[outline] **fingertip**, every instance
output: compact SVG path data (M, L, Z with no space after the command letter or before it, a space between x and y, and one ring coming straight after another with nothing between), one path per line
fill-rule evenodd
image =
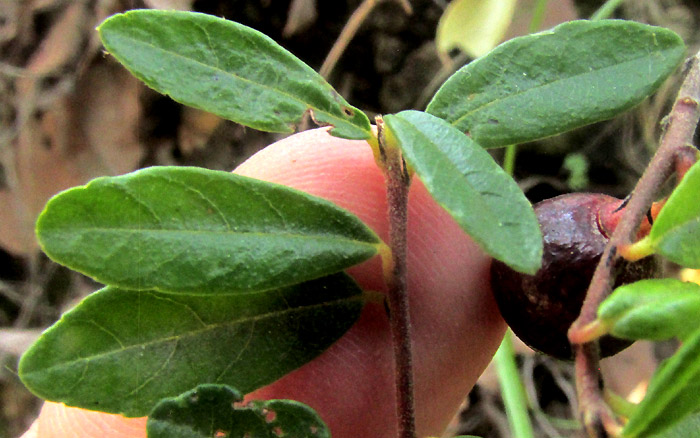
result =
M31 426L20 438L38 438L38 420L37 420L33 422Z
M417 426L422 434L439 434L494 354L506 329L490 291L489 273L490 259L461 229L446 211L436 203L417 177L409 191L408 246L408 278L413 326ZM304 401L319 411L337 437L357 436L359 427L366 434L393 436L392 386L393 382L390 338L384 314L367 307L360 321L342 338L318 359L254 394L262 398L286 397ZM388 240L386 186L383 175L375 163L370 146L366 142L345 140L332 137L322 128L295 135L267 147L236 169L237 173L290 186L329 200L353 212L383 239ZM381 266L365 263L347 270L364 289L382 290ZM366 405L370 399L376 400L373 414L355 411L357 404ZM313 380L320 381L317 388L308 384ZM339 412L353 419L352 425Z
M32 427L22 438L126 438L146 438L146 418L127 418L117 415L85 410L68 406L58 403L46 402L42 408L39 417Z
M489 291L488 273L489 259L435 202L417 179L411 188L409 219L409 278L415 331L418 422L422 434L437 433L444 427L495 351L505 328ZM296 371L297 377L287 376L271 388L259 391L275 398L286 397L307 401L321 412L325 411L339 437L354 436L361 425L376 436L392 436L394 425L391 348L386 317L382 309L367 308L357 325L342 339L314 362ZM366 142L340 139L330 136L324 128L291 136L264 149L236 169L237 173L290 186L329 200L353 212L386 241L388 230L384 177L375 164L371 148ZM87 411L46 402L37 422L21 438L146 438L146 418L128 419L120 416ZM381 269L376 258L350 270L364 289L382 289ZM374 414L366 408L374 405ZM319 385L308 385L311 380Z

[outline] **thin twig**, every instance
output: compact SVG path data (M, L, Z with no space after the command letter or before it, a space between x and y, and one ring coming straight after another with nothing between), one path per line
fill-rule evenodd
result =
M569 330L569 337L572 343L582 342L582 328L595 320L598 307L610 293L614 277L614 267L619 257L618 248L631 244L637 233L637 229L651 206L660 187L673 174L676 153L688 144L692 144L693 136L700 117L700 52L690 59L688 73L682 85L669 117L669 122L657 151L630 196L623 214L606 247L592 279L580 314ZM588 414L595 413L603 403L599 388L589 383L599 378L599 371L597 367L597 353L592 353L589 347L584 348L579 346L577 350L577 381L584 419L588 422L587 427L592 427L591 421L600 422L600 418Z
M392 252L392 275L387 280L391 329L394 348L396 395L399 438L415 438L415 413L413 389L413 366L411 338L411 330L407 289L407 271L406 267L407 253L407 209L410 180L401 154L396 146L387 144L383 120L378 116L377 122L379 146L384 165L387 184L387 196L389 219L390 245Z
M327 80L340 58L366 18L371 12L382 0L364 0L349 18L336 41L327 56L319 70L319 74ZM412 13L412 8L408 0L398 0L407 15Z
M349 18L336 41L327 56L319 70L319 74L323 77L327 79L343 53L365 19L374 8L381 0L364 0Z
M612 412L604 401L601 390L601 377L599 373L599 351L596 343L574 344L576 377L579 403L582 414L582 420L584 428L589 436L593 438L606 438L608 434L616 437L619 431L619 426Z

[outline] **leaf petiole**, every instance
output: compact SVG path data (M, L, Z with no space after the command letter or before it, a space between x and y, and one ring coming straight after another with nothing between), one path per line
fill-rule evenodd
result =
M633 262L654 254L655 252L655 244L649 236L647 236L634 243L626 245L621 245L616 248L619 255L628 261Z

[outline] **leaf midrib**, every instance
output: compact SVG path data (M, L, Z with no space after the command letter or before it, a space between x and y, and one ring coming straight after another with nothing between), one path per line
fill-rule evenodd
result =
M151 48L155 50L172 56L204 67L214 72L223 73L243 82L257 86L280 94L288 98L297 102L308 109L312 109L318 113L325 114L332 119L359 129L363 132L367 132L366 130L351 122L329 112L313 106L291 94L285 92L280 89L264 84L256 82L240 76L232 72L203 63L195 59L184 56L177 52L166 50L144 41L121 34L123 40L130 41Z
M234 237L238 235L247 236L252 236L269 239L281 238L291 240L311 240L318 239L341 242L349 242L362 245L377 247L381 245L381 241L378 237L374 240L365 240L353 239L331 234L295 234L291 232L236 231L232 230L200 230L184 229L180 230L176 229L158 229L142 228L140 229L124 228L85 227L74 231L64 229L58 230L40 230L40 234L54 234L77 236L92 232L111 233L116 234L120 233L137 234L190 234L194 235L201 234L222 235ZM46 236L41 240L46 242Z
M142 343L129 345L124 348L111 350L90 356L78 358L73 360L62 362L59 364L44 368L37 371L23 372L23 376L30 376L37 373L47 372L51 370L58 370L78 364L86 361L89 362L105 358L115 354L123 353L133 349L146 347L180 340L188 337L192 337L211 330L223 329L227 326L244 325L242 324L253 323L264 319L281 317L288 313L296 312L304 310L321 309L325 307L339 305L345 302L349 303L362 300L362 294L359 293L354 295L320 303L270 312L255 316L233 320L229 320L219 323L207 324L199 329L189 331L184 334L161 338ZM70 323L83 322L87 322L94 325L96 321L89 319L76 319L70 321ZM141 293L149 293L147 290Z
M464 114L450 124L454 126L461 124L464 119L470 116L475 112L482 111L483 109L509 99L514 98L541 88L543 89L547 87L553 86L560 82L566 81L580 77L590 73L601 73L608 69L612 69L642 60L645 57L642 56L620 63L589 71L548 82L542 85L529 88L514 93L510 93L505 96L488 102ZM658 51L663 54L673 50L671 49Z
M482 192L475 188L474 186L452 161L447 154L442 151L434 142L419 129L414 129L427 143L431 144L436 151L438 151L440 157L448 163L452 169L456 170L457 174L461 176L462 178L472 190L480 196L478 198L484 206L489 216L488 218L498 223L502 223L495 212L491 207L488 202L484 201L482 196ZM486 222L485 218L484 222Z

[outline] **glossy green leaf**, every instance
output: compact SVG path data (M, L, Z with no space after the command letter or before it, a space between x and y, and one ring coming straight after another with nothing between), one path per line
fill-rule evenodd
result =
M652 378L645 397L639 405L623 429L623 437L628 438L646 437L661 432L687 415L700 410L700 331L696 326L696 331L688 337L677 352L670 358L663 362Z
M675 69L683 59L685 48L681 38L669 30L629 21L603 20L594 22L576 21L562 24L549 31L516 38L501 45L485 56L463 67L442 85L427 108L427 112L447 120L484 147L495 147L524 142L552 135L594 122L610 118L640 102L654 91Z
M330 438L330 432L316 412L306 405L292 400L253 401L245 406L239 407L235 404L243 400L241 394L232 388L222 385L202 385L177 397L163 400L156 407L149 416L147 426L148 438L276 438L280 436L314 438Z
M449 4L439 20L435 41L438 51L446 55L454 48L458 48L470 56L479 57L484 55L495 47L504 37L515 11L516 0L453 0Z
M427 113L415 111L405 111L394 115L388 115L384 118L390 133L396 138L405 158L437 202L447 210L457 222L488 254L519 271L533 274L540 268L543 248L541 232L532 206L512 178L503 171L487 152L468 137L444 121Z
M209 15L190 12L153 10L135 10L109 17L97 28L106 49L133 74L155 90L168 95L178 102L214 113L222 117L260 130L291 133L308 111L318 124L334 126L332 134L340 137L365 140L373 135L366 114L349 105L322 77L307 65L263 34L240 24Z
M153 167L122 176L95 179L85 186L70 189L51 199L37 221L37 236L44 250L52 259L107 284L131 289L210 294L259 290L289 285L336 272L370 258L377 253L380 240L359 218L329 202L286 187L225 172L185 167Z
M203 383L228 384L246 393L274 381L316 357L349 329L358 318L364 302L359 287L344 273L284 288L244 294L207 296L137 291L108 287L88 297L43 334L21 359L18 374L29 389L42 398L88 409L134 416L147 415L160 399L178 395Z
M700 161L692 166L670 196L668 200L661 210L653 225L649 235L652 246L656 248L656 252L674 262L686 267L698 269L700 265Z
M603 325L609 327L611 333L618 337L630 339L640 339L661 340L676 337L684 338L697 328L697 323L700 316L700 285L668 278L644 280L622 286L616 289L600 306L598 310L598 318Z

